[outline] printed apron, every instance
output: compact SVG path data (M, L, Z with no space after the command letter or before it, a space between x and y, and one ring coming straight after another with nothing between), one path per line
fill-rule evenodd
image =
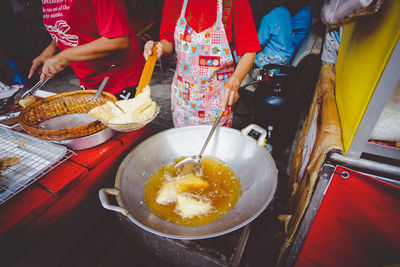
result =
M210 124L215 121L221 110L222 92L225 84L232 75L234 68L234 62L224 28L222 20L222 0L218 0L217 9L217 20L210 28L198 33L193 30L185 19L185 13L188 0L184 0L180 17L175 28L174 36L175 42L175 49L177 57L177 65L172 85L171 100L171 106L173 117L175 127L190 125L206 124ZM223 114L220 125L230 126L232 122L232 107L227 107Z

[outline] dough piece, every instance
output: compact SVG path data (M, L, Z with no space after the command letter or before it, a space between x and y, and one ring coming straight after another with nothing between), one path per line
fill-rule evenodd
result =
M190 176L185 176L184 178L174 181L174 184L176 188L178 193L182 193L191 190L198 190L208 188L209 184L209 183L200 178L193 175L188 175Z
M193 175L189 175L174 181L168 181L162 185L160 189L157 197L156 202L162 205L172 204L177 201L178 194L192 190L199 190L204 189L209 187L209 183L200 178Z
M132 99L118 101L118 104L125 112L130 113L140 113L152 104L152 101L150 97L150 87L146 86L143 90L142 92Z
M109 106L111 110L112 116L109 120L108 118L108 122L116 124L127 124L132 122L132 114L121 111L115 104L109 101L107 101L106 104L109 105Z
M151 105L144 110L138 114L137 115L137 121L140 122L146 121L152 118L156 111L156 104L153 100L151 104ZM136 119L134 116L134 120Z
M0 158L0 174L1 176L1 172L6 169L20 162L20 158L18 157L3 157L5 158Z
M176 202L177 195L177 191L175 186L173 182L172 182L169 181L164 184L161 187L157 196L156 201L158 204L165 205L171 204Z
M114 115L112 112L111 106L107 104L106 104L99 106L92 109L88 114L94 118L103 121L108 121L114 117Z
M20 99L18 103L24 108L25 108L31 104L35 102L36 102L36 98L34 96L30 95L23 99Z
M121 100L116 102L116 104L108 101L103 105L95 108L90 111L89 115L101 121L107 122L115 124L122 124L139 123L150 119L154 114L156 110L156 103L150 99L150 87L148 86L144 88L142 93L138 94L135 98L126 100ZM116 105L117 104L123 111L120 110Z
M179 194L177 197L177 204L175 208L175 212L176 212L184 218L190 218L208 213L212 208L210 201L205 201L196 199L189 196L185 194Z
M110 123L117 124L129 124L134 122L133 118L131 113L125 113L118 116L116 116L109 120Z
M113 117L118 117L123 115L127 113L125 111L125 113L118 108L115 103L111 102L112 101L107 101L106 104L107 105L109 106L113 115ZM118 100L117 102L119 102Z

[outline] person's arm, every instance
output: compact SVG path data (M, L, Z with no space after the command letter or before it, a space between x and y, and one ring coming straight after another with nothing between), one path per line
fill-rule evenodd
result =
M233 34L236 52L241 57L230 80L225 84L222 96L222 110L225 111L226 107L235 104L239 97L238 90L243 80L253 65L256 56L256 52L260 50L260 47L256 29L254 23L250 5L247 0L235 0L232 18L233 20Z
M130 36L126 36L114 38L108 38L103 36L91 42L66 49L59 53L47 59L43 63L42 72L40 78L43 82L46 76L52 78L59 72L65 69L71 62L75 62L88 61L98 59L110 55L111 53L124 50L128 48L130 43Z
M58 54L63 57L70 62L75 62L88 61L101 58L109 55L114 52L121 51L128 49L130 44L130 36L126 36L114 38L108 38L103 36L91 42L81 45L74 47L68 48Z
M222 111L225 111L226 107L232 105L238 101L239 95L238 91L241 83L253 65L256 56L256 52L249 52L242 55L231 78L229 80L225 85L222 94Z

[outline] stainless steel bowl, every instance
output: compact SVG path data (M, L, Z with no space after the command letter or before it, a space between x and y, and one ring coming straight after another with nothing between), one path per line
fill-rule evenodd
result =
M74 150L82 150L94 147L103 143L110 139L110 138L117 133L114 130L109 128L105 128L105 129L90 135L78 138L73 139L61 140L52 140L51 142L66 146L71 149Z
M228 164L236 173L239 177L242 190L242 194L234 208L216 221L200 226L183 226L168 222L152 214L144 202L142 196L144 185L149 177L162 166L172 162L179 157L197 155L209 133L211 126L192 126L170 129L155 135L144 141L128 154L120 166L115 181L115 188L109 188L101 189L99 193L100 199L104 208L120 212L129 218L133 223L150 232L160 236L178 239L203 239L222 235L235 230L246 225L258 216L267 206L273 198L277 184L277 169L271 156L262 145L265 137L265 130L255 125L250 125L241 131L224 127L218 127L203 156L216 157ZM262 133L260 140L256 141L247 135L252 128ZM109 199L110 194L116 196L119 206L112 205Z

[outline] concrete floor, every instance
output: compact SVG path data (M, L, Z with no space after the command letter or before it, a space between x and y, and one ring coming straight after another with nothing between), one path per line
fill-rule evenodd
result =
M36 245L21 255L15 266L151 266L155 267L162 266L169 266L169 264L156 257L137 244L133 246L121 229L114 212L103 209L96 193L64 220L59 222L50 229ZM288 157L284 156L284 160L276 160L277 166L280 171L277 191L274 199L267 209L256 219L251 224L251 232L241 260L240 266L250 267L267 266L273 266L277 257L280 241L277 236L284 226L276 219L283 209L286 196L287 180L286 170ZM156 67L151 83L152 97L161 107L161 111L156 120L149 124L151 134L173 127L172 118L170 110L170 88L173 72L166 68L162 71ZM71 70L67 69L45 85L43 90L57 93L79 89L79 82ZM247 125L250 121L249 116L234 116L233 127L240 129ZM104 186L113 188L114 176Z

